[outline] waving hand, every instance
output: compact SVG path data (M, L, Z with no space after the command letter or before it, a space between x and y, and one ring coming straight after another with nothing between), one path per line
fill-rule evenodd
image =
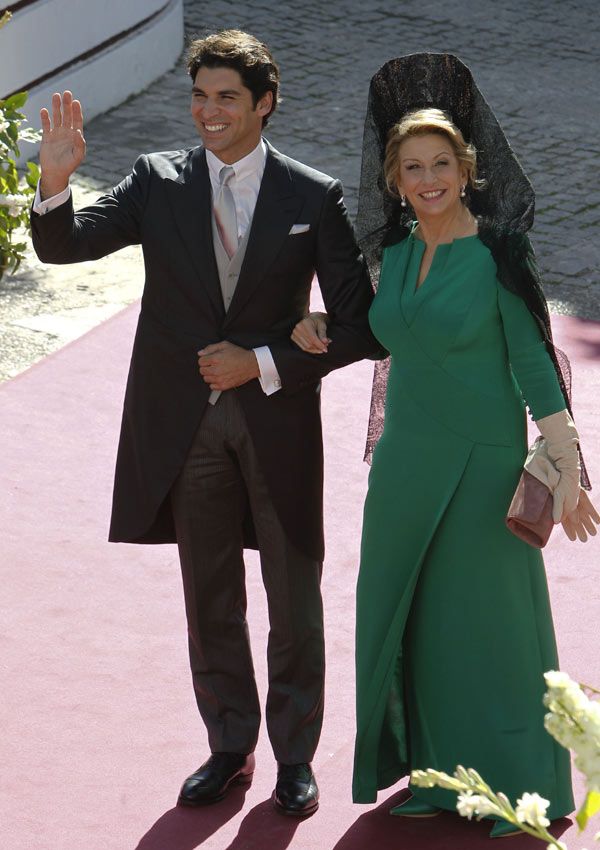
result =
M52 116L46 108L41 108L42 140L40 150L41 184L42 197L46 198L56 194L66 188L70 176L84 160L86 147L83 132L83 117L80 101L74 100L71 91L65 91L62 96L56 92L52 98Z

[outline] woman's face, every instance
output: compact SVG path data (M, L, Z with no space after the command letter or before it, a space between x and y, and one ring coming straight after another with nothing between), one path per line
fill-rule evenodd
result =
M467 183L467 172L465 167L459 163L451 143L447 136L434 133L425 135L408 137L400 146L399 151L398 188L413 208L418 218L446 214L461 203L460 198L461 187Z

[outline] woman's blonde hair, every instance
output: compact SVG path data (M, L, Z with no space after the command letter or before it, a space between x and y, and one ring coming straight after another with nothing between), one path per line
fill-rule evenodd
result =
M399 168L399 148L407 138L431 134L438 134L444 136L448 139L459 162L467 171L467 185L474 189L482 188L485 181L477 179L477 169L476 148L471 144L466 142L461 131L442 110L434 108L427 108L412 111L390 129L386 146L384 165L384 175L387 189L393 196L398 197L397 181Z

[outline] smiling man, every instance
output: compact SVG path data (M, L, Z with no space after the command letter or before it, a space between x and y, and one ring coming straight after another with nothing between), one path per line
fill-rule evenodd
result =
M267 726L278 768L273 803L284 814L304 816L316 811L319 794L311 763L321 731L324 682L323 622L320 583L323 556L322 495L323 462L319 402L320 379L331 370L380 351L366 323L373 290L343 204L340 182L279 154L261 135L278 102L279 71L267 47L246 32L224 31L192 43L187 63L193 85L191 112L203 144L195 149L141 155L129 176L94 204L74 213L68 181L85 155L81 104L68 92L53 95L51 113L42 109L41 181L32 216L34 245L41 260L66 264L98 258L129 244L142 244L146 277L125 400L117 463L110 540L137 543L177 542L182 569L193 683L199 709L207 729L211 756L183 784L178 801L185 805L202 805L221 800L233 783L251 779L261 714L248 639L243 547L258 548L269 611ZM304 353L289 340L293 326L307 313L312 279L316 272L329 316L328 343L318 355Z

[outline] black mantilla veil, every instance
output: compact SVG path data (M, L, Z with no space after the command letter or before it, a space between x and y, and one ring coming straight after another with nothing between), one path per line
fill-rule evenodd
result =
M466 204L478 219L480 240L489 248L496 263L500 284L522 297L541 329L546 346L555 367L567 408L571 410L571 373L568 357L553 345L549 313L532 247L526 234L533 224L535 200L534 190L516 158L494 114L476 85L469 69L452 54L418 53L387 61L371 79L364 130L356 232L376 288L379 277L382 251L386 245L396 243L408 235L412 220L411 209L403 206L387 191L383 174L385 151L389 130L410 111L432 107L443 110L477 151L477 173L485 182L483 188L474 190L467 186ZM375 363L375 369L365 459L369 461L383 429L385 400L389 367L388 359ZM581 485L590 490L590 483L582 460Z

